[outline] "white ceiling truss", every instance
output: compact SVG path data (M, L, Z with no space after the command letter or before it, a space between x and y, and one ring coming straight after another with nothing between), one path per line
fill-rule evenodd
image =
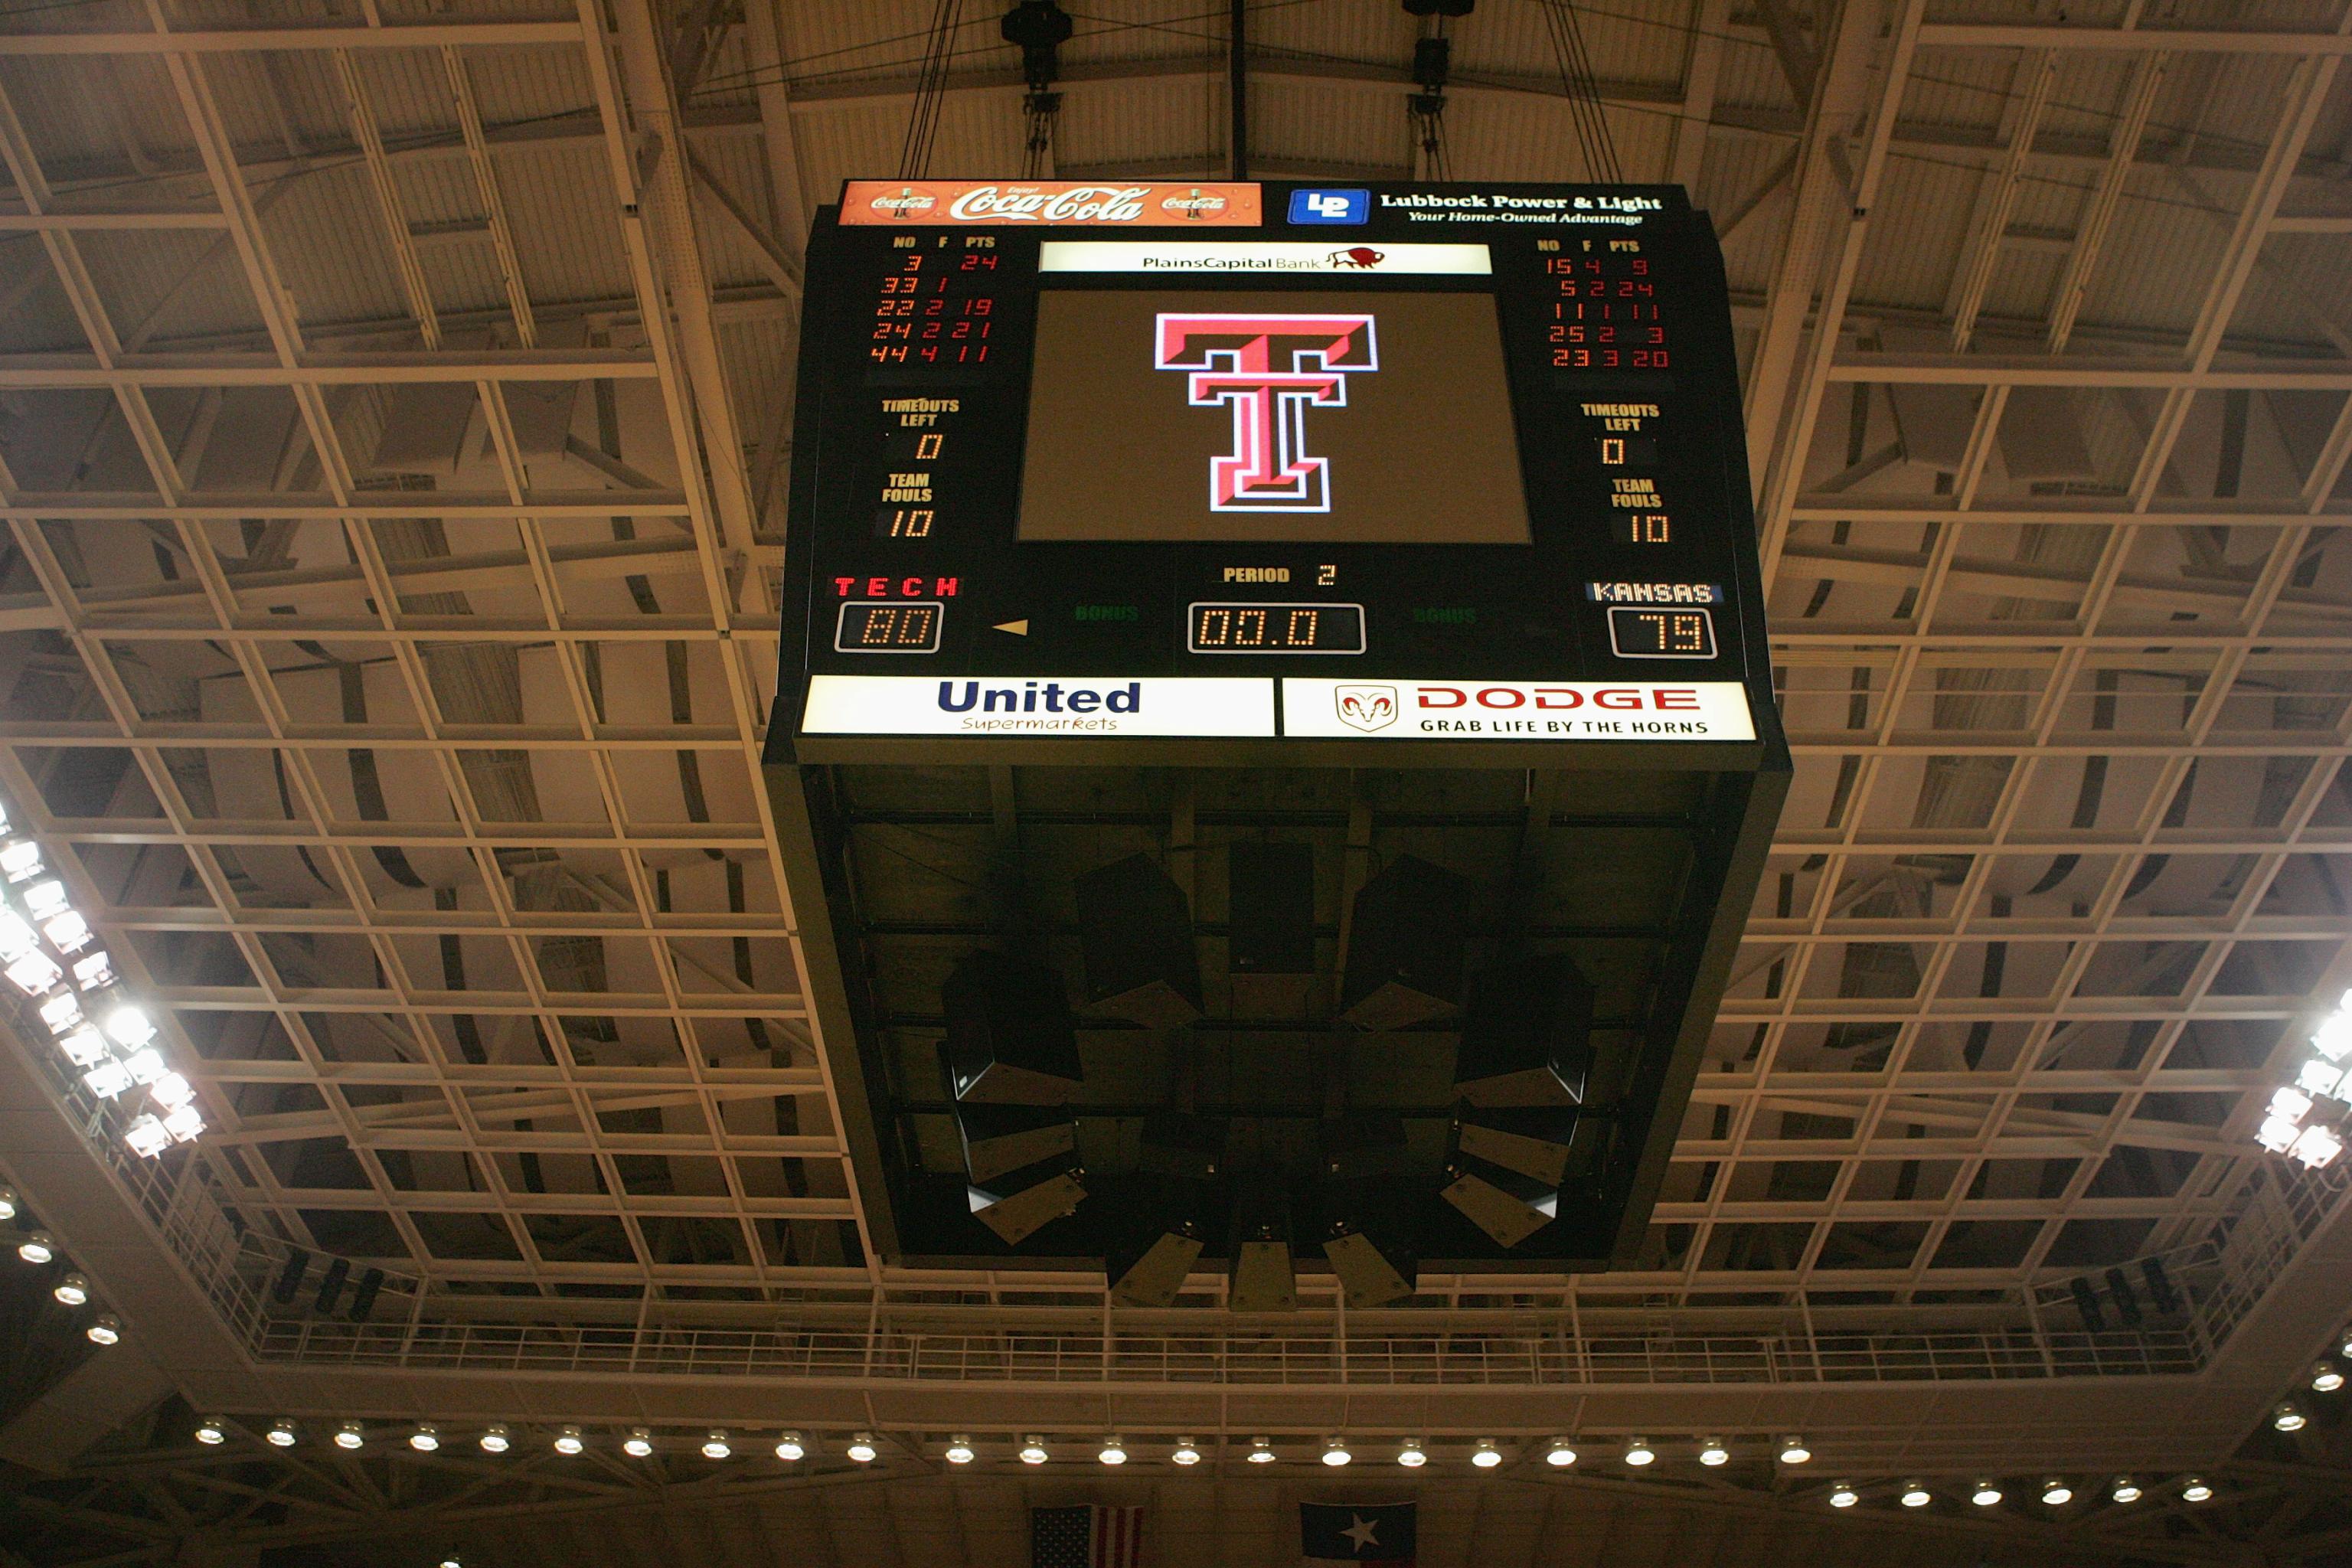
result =
M870 1257L828 1087L842 1058L801 1006L803 964L757 767L781 633L776 602L802 236L841 177L895 169L930 5L840 5L96 0L0 20L0 796L43 838L199 1080L210 1134L184 1163L131 1162L26 1031L0 1047L0 1161L185 1394L236 1413L950 1430L1383 1432L1832 1432L1857 1473L2078 1458L2173 1468L2223 1456L2340 1322L2340 1182L2291 1182L2248 1141L2300 1024L2350 981L2352 488L2350 10L2339 2L2033 5L1581 7L1629 174L1688 182L1727 237L1782 699L1798 773L1640 1268L1570 1281L1432 1278L1410 1308L1351 1322L1314 1283L1296 1321L1238 1321L1205 1276L1166 1314L1111 1313L1098 1277L919 1275ZM1258 171L1404 175L1412 26L1389 0L1260 5L1250 68ZM1213 173L1223 166L1222 22L1158 0L1124 0L1080 24L1055 155L1063 174ZM1577 178L1583 170L1533 0L1488 0L1458 26L1446 136L1463 179ZM934 167L993 174L1020 167L1020 81L989 7L966 5ZM387 1278L364 1328L268 1297L294 1249ZM2165 1261L2188 1308L2092 1332L2071 1287Z

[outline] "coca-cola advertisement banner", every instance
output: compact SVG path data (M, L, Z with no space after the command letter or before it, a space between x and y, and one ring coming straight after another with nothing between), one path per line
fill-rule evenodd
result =
M1262 221L1261 188L1254 184L1187 184L1034 182L850 181L845 186L839 222L847 226L1003 225L1200 227L1258 226Z

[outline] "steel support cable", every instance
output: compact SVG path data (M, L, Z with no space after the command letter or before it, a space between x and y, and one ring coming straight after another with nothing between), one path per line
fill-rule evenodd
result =
M959 0L937 0L933 21L927 37L898 173L902 180L919 178L925 174L936 134L952 50Z
M1572 5L1567 0L1543 0L1543 10L1580 143L1591 176L1613 184L1622 180L1622 167L1607 123L1595 75Z

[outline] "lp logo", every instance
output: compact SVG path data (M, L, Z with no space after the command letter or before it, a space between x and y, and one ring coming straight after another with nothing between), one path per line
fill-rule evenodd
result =
M1301 190L1293 192L1288 215L1291 224L1359 224L1368 220L1370 206L1370 192L1366 190Z

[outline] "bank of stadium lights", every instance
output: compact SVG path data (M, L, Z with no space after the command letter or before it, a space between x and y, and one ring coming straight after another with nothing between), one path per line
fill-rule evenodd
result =
M62 879L51 875L39 843L12 829L4 807L0 812L0 972L28 1001L87 1090L104 1101L127 1100L132 1113L122 1136L135 1153L150 1158L200 1136L205 1128L191 1082L169 1063L156 1041L157 1031L149 1012L124 990L108 951L99 944L86 917L73 908Z
M2339 1156L2345 1145L2346 1121L2352 1110L2352 992L2347 992L2333 1013L2320 1022L2308 1039L2314 1053L2297 1067L2294 1083L2274 1090L2255 1141L2272 1152L2291 1154L2310 1168L2325 1167Z

